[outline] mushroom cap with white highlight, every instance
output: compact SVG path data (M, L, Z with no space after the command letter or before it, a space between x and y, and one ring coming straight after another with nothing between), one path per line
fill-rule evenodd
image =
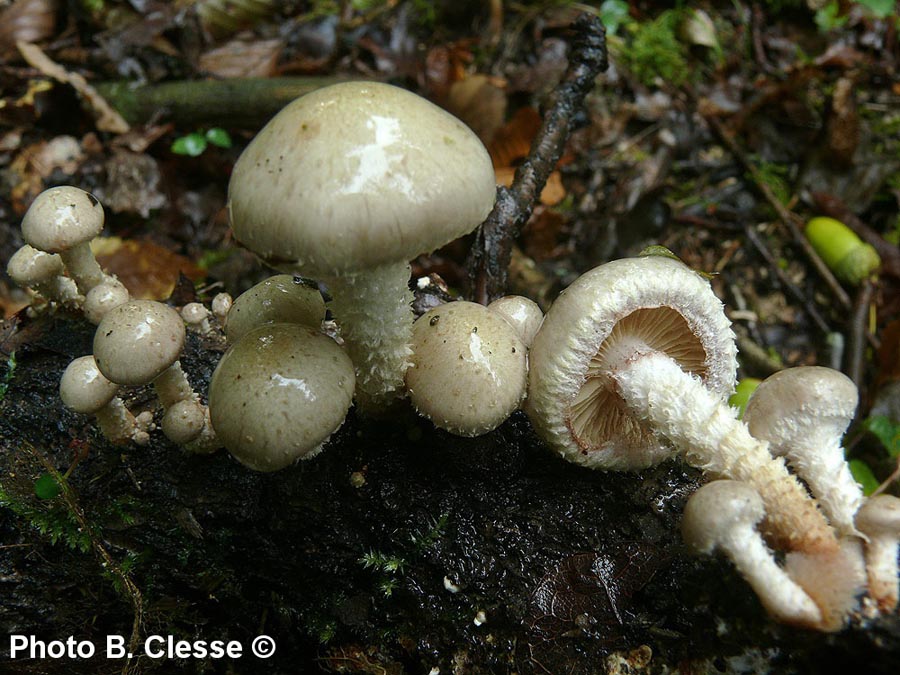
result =
M94 196L78 188L70 186L62 186L45 190L37 196L26 213L21 224L23 238L33 247L51 253L58 253L90 241L102 232L104 221L104 214L102 206Z
M257 135L237 160L229 185L229 215L236 239L275 268L321 277L409 261L471 231L487 217L495 198L495 175L489 155L477 136L462 122L425 99L400 88L375 82L347 82L316 90L288 104Z
M87 355L75 359L71 361L64 372L60 382L60 396L64 405L69 409L75 412L85 414L94 414L108 404L117 394L119 386L105 377L100 371L92 355Z
M430 419L437 426L458 435L473 436L483 434L497 427L518 408L526 392L527 368L527 350L514 327L500 315L477 303L457 301L434 308L418 319L413 327L413 364L405 375L410 398L419 413Z
M225 325L226 336L229 343L235 343L248 331L261 325L273 323L298 323L315 329L319 328L326 315L325 302L317 287L294 275L282 274L266 279L235 298L228 312Z
M178 361L185 342L185 328L183 320L176 310L159 302L147 300L133 300L117 306L104 316L97 328L93 344L94 357L101 372L111 381L125 385L137 385L148 384Z
M609 371L637 345L644 345L673 359L683 370L699 376L711 394L724 399L733 391L737 367L735 340L720 300L715 296L707 280L677 260L659 255L611 261L584 274L563 291L548 311L529 353L529 385L525 408L539 434L567 459L593 468L634 470L650 466L673 454L669 446L644 423L630 413L616 391Z
M523 296L511 295L498 298L489 304L488 308L504 317L518 332L526 347L530 347L543 321L543 313L539 306L532 300Z
M353 365L339 345L319 331L297 324L268 324L249 331L225 353L214 372L209 388L209 409L212 425L220 442L243 464L258 471L275 471L316 453L332 433L340 427L350 407L355 381Z

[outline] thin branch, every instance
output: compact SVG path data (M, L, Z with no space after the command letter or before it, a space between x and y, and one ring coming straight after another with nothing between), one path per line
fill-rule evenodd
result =
M850 321L848 352L846 371L847 375L862 392L864 381L865 354L867 343L870 339L868 333L868 323L875 286L870 278L862 284L856 298Z
M774 194L756 167L742 150L733 136L725 128L717 118L705 115L705 119L711 128L750 175L756 188L775 211L780 221L803 251L818 273L828 286L842 308L849 309L852 305L850 297L821 258L812 247L797 225L799 218L788 209Z
M607 66L605 30L599 18L592 14L581 14L573 24L574 36L571 43L569 66L544 113L542 125L533 142L529 156L517 169L511 188L498 187L497 198L493 210L478 230L467 262L472 298L484 304L502 295L507 286L508 272L514 240L531 215L537 198L562 154L573 125L573 120L594 85L594 80Z

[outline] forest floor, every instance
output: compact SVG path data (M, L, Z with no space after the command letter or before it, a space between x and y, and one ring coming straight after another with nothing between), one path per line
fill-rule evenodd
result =
M762 378L790 365L824 365L843 370L860 388L860 408L845 442L855 475L869 493L879 488L896 494L900 443L900 26L893 1L692 3L688 10L647 3L349 1L197 0L193 2L0 0L0 261L6 262L23 243L18 224L34 198L47 187L72 184L96 194L107 214L97 258L137 296L183 304L227 291L235 296L271 273L231 238L225 206L229 176L239 154L266 120L293 97L343 78L395 83L427 97L468 123L489 149L499 183L509 184L525 159L572 56L573 21L582 11L600 15L606 26L609 66L569 121L573 130L525 226L513 234L507 291L531 297L544 308L583 271L658 244L709 276L738 334L740 376ZM112 448L86 417L67 412L58 399L58 380L70 359L90 352L93 327L74 313L29 315L30 297L3 275L0 286L0 672L392 673L895 672L900 659L900 619L894 615L825 635L774 625L726 560L687 556L677 534L680 514L700 475L673 462L635 474L606 474L567 464L544 447L521 412L483 438L460 439L405 410L389 422L350 417L319 457L273 474L252 473L223 453L193 457L156 435L147 448ZM140 645L151 634L190 640L238 640L246 649L241 659L8 659L11 634L91 641L102 652L109 634ZM838 218L879 252L882 266L857 278L837 278L804 238L803 225L816 215ZM413 261L413 279L436 274L454 296L474 297L480 272L468 262L471 236ZM224 349L219 339L190 336L183 367L201 392ZM269 660L245 654L254 636L271 635L278 648ZM67 474L60 493L39 498L34 485L44 475ZM139 388L127 400L133 408L152 404L150 392Z

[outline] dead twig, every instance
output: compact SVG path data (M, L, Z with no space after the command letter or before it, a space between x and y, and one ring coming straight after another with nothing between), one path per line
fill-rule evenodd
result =
M821 258L815 251L798 227L799 218L788 209L775 195L765 181L756 167L749 159L732 136L718 119L712 116L705 116L706 121L717 136L749 174L756 188L775 211L780 221L803 252L826 284L839 304L844 310L852 307L850 297Z
M875 283L869 278L862 284L855 300L850 322L846 371L848 376L862 392L864 381L865 352L867 344L874 339L869 335L868 324L872 300L874 293Z
M520 230L530 218L536 200L561 156L573 124L574 117L594 83L596 76L607 68L605 29L597 16L583 13L573 24L574 36L571 45L569 66L563 79L557 87L544 113L542 125L533 142L529 156L518 168L511 188L499 187L494 208L478 230L467 263L472 297L478 302L485 304L502 295L506 288L513 243Z

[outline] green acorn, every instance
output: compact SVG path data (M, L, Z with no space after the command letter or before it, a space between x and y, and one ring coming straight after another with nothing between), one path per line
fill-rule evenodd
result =
M813 247L827 265L840 280L852 285L858 285L873 274L881 266L881 260L874 247L864 242L842 222L828 217L815 217L806 224L806 235Z

